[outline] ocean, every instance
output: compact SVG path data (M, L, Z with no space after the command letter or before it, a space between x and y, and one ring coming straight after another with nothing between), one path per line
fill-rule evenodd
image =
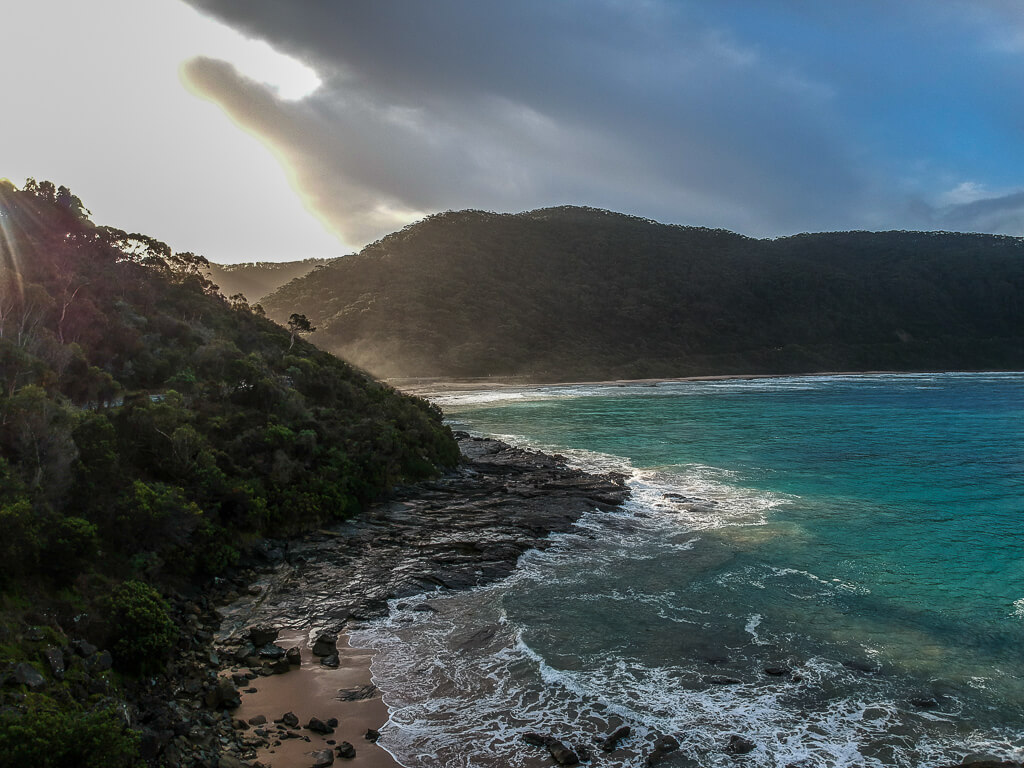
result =
M453 427L564 455L581 468L626 473L634 495L621 512L588 514L549 550L525 555L511 578L466 592L424 594L436 611L414 611L417 600L396 601L388 620L353 633L352 643L378 650L371 669L392 714L379 742L407 766L548 766L551 757L521 740L526 730L550 734L594 751L594 765L633 767L661 733L676 736L682 748L665 766L944 766L968 757L1024 758L1024 373L825 376L649 384L561 386L451 393L435 397ZM595 744L621 723L634 731L615 754L602 753ZM754 746L742 757L725 751L733 734Z

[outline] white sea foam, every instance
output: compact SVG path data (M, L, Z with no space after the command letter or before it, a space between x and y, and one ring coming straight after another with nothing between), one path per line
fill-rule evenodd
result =
M909 706L898 681L883 675L872 676L816 656L793 663L794 679L765 679L756 663L745 667L738 685L701 685L702 669L682 658L647 666L623 648L577 659L539 654L501 606L504 598L532 585L558 586L567 618L574 603L593 602L597 611L641 606L683 634L708 626L709 613L694 607L685 591L644 592L625 583L596 592L582 589L585 579L615 574L657 556L687 557L705 539L727 533L756 533L790 497L741 487L734 472L698 465L639 470L619 456L530 443L520 435L501 435L510 444L562 453L575 465L590 471L625 473L634 495L621 512L585 514L573 532L552 536L550 549L525 553L516 572L505 581L460 594L426 594L438 612L417 613L393 607L389 620L353 633L354 644L378 649L371 671L392 713L380 743L408 766L525 767L540 757L522 744L521 733L532 730L586 743L608 733L613 723L626 721L636 734L623 751L600 761L610 768L637 764L658 733L675 733L686 752L713 768L736 765L722 750L731 733L743 734L757 745L743 763L751 768L776 768L792 763L813 767L939 765L969 750L1015 760L1023 757L1021 734L1007 731L967 732L953 721L961 702L945 702L939 711L923 711ZM762 567L731 568L718 578L738 580L743 588L783 581L793 597L821 600L839 593L868 594L860 585L822 578L804 569ZM796 646L797 634L785 635L760 613L742 612L737 617L755 653L783 653ZM478 404L506 399L545 399L596 394L599 386L485 393L449 404ZM814 379L775 379L752 382L712 382L717 387L804 388L818 386ZM671 383L655 387L630 387L641 395L655 396L695 384ZM481 650L465 643L476 631L495 629ZM1014 603L1014 614L1024 617L1024 598ZM977 677L971 686L983 691L989 680Z
M1012 615L1017 617L1024 618L1024 598L1016 600L1013 604L1014 608Z

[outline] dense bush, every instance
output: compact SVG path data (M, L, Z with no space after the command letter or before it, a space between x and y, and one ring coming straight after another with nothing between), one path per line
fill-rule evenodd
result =
M138 734L126 728L124 721L113 707L90 710L58 710L44 700L35 698L24 716L10 710L0 713L0 768L132 768L137 765Z
M177 638L177 630L169 614L169 606L154 588L141 581L127 580L117 587L106 601L115 663L119 667L130 671L141 672L158 668L174 645Z

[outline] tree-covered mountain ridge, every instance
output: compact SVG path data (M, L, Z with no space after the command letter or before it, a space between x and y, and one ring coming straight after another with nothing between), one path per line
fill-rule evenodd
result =
M831 232L760 240L719 229L666 224L598 209L566 206L513 214L465 211L435 214L283 286L262 301L269 315L282 320L295 311L307 315L317 328L316 343L383 377L511 377L542 381L835 371L1021 369L1024 365L1024 239L998 235L939 232Z
M124 689L167 692L191 662L184 658L194 639L183 611L172 611L164 598L194 595L266 537L281 537L352 516L399 483L432 476L458 463L458 447L435 406L401 394L299 337L300 322L290 331L268 320L239 297L228 301L207 277L207 260L193 253L176 253L153 237L95 225L78 199L65 188L31 180L21 190L0 179L0 665L0 768L29 765L126 767L139 765L138 733L125 727ZM161 725L162 744L176 735Z

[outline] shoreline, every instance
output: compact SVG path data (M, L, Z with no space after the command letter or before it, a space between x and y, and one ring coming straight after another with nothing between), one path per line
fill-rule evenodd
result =
M460 378L432 377L395 377L382 380L387 384L404 393L428 398L432 394L446 394L464 392L591 386L596 387L653 386L660 384L694 382L741 381L800 378L822 378L842 376L910 376L921 375L1021 373L1017 371L989 370L915 371L893 370L869 370L865 371L828 371L803 373L723 374L625 379L583 380L547 382L496 377Z
M354 648L347 642L350 631L389 614L389 600L415 597L434 590L459 591L499 580L514 572L520 556L530 550L548 548L550 533L569 531L586 511L617 509L630 495L623 476L590 474L568 466L565 458L516 448L497 440L456 433L464 461L455 472L433 481L396 490L392 498L374 506L358 518L290 540L268 552L273 563L239 585L241 593L229 593L216 610L218 622L211 644L219 669L216 689L224 692L214 705L233 726L232 744L218 757L221 768L268 766L272 768L309 768L320 749L334 749L345 740L356 749L353 759L333 754L334 763L384 768L401 765L385 747L364 739L367 727L379 731L390 719L390 712L372 681L373 650ZM326 669L312 653L313 640L325 633L336 638L337 665ZM294 665L259 657L278 649L300 648L301 664ZM311 717L339 720L334 733L319 735L304 727ZM257 648L260 628L272 628L273 640ZM297 725L273 724L289 711L297 717ZM263 715L268 723L252 726L246 721ZM354 700L337 700L348 691ZM431 610L428 603L412 610Z

